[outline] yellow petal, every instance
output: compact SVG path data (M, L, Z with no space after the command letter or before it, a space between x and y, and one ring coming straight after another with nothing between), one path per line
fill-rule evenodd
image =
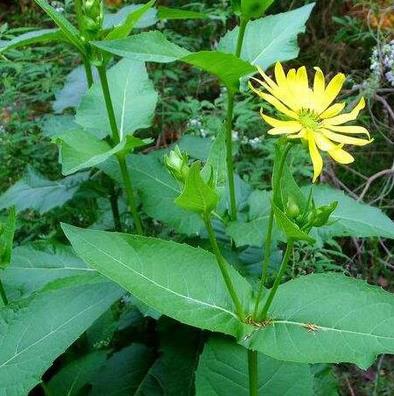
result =
M283 88L287 88L287 81L286 76L283 69L282 64L281 66L280 62L277 62L275 66L275 74L276 82L278 86Z
M370 135L367 129L363 127L359 126L338 126L328 125L322 124L321 126L332 131L348 134L364 134L370 138Z
M296 75L298 83L303 89L307 89L308 87L308 78L306 68L305 66L301 66L297 71Z
M289 132L289 133L296 132L302 129L302 125L299 122L295 121L288 121L278 120L269 116L266 115L261 112L260 111L261 116L266 123L275 128L288 128Z
M290 127L286 126L282 127L276 127L269 130L268 131L267 133L271 135L291 134L292 134L296 133L300 131L302 127L300 124L299 127L293 126L295 127Z
M335 148L335 144L333 143L323 135L322 134L317 132L318 133L314 133L314 139L316 143L318 148L323 151L329 151Z
M322 119L331 118L335 116L341 112L344 108L346 104L343 102L341 103L337 103L329 107L322 113L318 116Z
M336 98L340 91L346 78L344 74L340 73L339 73L331 80L327 86L327 87L324 92L324 98L321 105L321 112L325 110L333 101Z
M319 175L321 174L323 166L323 161L314 141L313 133L308 133L308 143L309 151L311 158L313 166L314 172L313 178L313 182L315 182Z
M249 86L251 90L252 90L260 97L272 105L280 112L286 115L291 118L298 119L298 115L294 112L289 109L281 102L275 97L272 95L267 94L253 87L253 86L249 81Z
M277 84L265 73L261 67L257 66L257 68L260 74L264 79L267 84L273 89L278 88Z
M313 89L315 94L319 95L323 95L325 90L325 80L324 75L322 71L319 67L314 67L315 71L316 71L314 79L314 84Z
M354 157L347 152L342 149L342 145L339 145L335 147L335 149L329 151L328 154L337 162L343 164L348 164L353 162L354 161Z
M292 82L295 81L296 77L296 69L293 68L289 70L287 74L287 78L288 82Z
M335 142L345 144L350 144L359 146L363 146L372 142L373 140L374 139L369 140L357 138L352 137L339 134L332 132L326 129L321 129L322 132L326 137Z
M351 121L355 120L358 116L360 111L365 107L365 99L362 97L358 103L350 113L348 113L342 114L332 118L327 118L324 122L325 124L334 125L338 125Z

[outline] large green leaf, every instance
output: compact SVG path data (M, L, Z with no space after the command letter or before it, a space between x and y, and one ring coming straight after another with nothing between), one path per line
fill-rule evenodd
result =
M394 222L379 209L357 201L346 195L341 191L332 188L328 186L313 186L313 196L317 206L329 204L334 201L338 201L338 206L329 219L335 222L317 230L323 237L336 236L371 237L381 237L394 239Z
M309 17L315 3L312 3L291 11L258 19L248 23L245 35L241 54L241 58L251 63L251 64L261 66L264 70L277 61L285 61L293 59L297 57L299 52L299 48L297 44L297 35L305 31L305 24ZM235 53L239 27L237 27L229 32L221 39L218 50L229 53Z
M108 70L108 75L109 85L117 123L121 140L126 134L131 134L138 129L146 128L150 126L158 98L152 83L149 79L144 63L125 59L124 59ZM89 90L87 94L83 97L76 114L76 122L86 130L101 138L111 133L111 131L103 95L100 83L96 82Z
M154 357L153 353L145 346L141 344L134 344L117 352L108 360L106 364L97 374L92 383L91 396L121 396L138 395L140 386L144 380L145 376L153 361Z
M4 223L0 222L0 269L6 268L10 263L12 255L14 235L16 227L16 212L15 207L11 207L8 213L8 215Z
M196 374L196 396L226 396L232 394L239 396L249 396L248 365L247 349L237 344L232 340L222 337L212 337L205 345ZM259 352L258 357L258 395L271 396L300 395L304 396L313 395L313 379L309 365L275 360Z
M52 209L63 205L72 198L79 188L82 182L86 181L88 177L88 173L81 173L56 181L52 181L45 178L36 171L29 167L24 177L21 179L0 196L0 209L15 206L18 212L27 209L33 209L43 213L47 212Z
M175 61L189 54L189 51L167 40L164 34L158 31L151 31L138 34L122 39L118 40L95 42L93 44L101 49L126 58L144 62L153 62L166 63Z
M121 296L122 292L115 284L104 281L97 276L89 276L58 281L40 292L33 297L17 306L11 305L0 310L0 395L26 395L34 386L40 382L40 378L58 356L64 352L86 329Z
M159 152L159 154L139 155L131 155L128 159L128 168L133 176L133 181L141 197L144 210L149 216L162 222L182 233L189 235L197 234L203 227L203 222L197 214L188 212L176 205L174 201L181 192L180 187L176 181L171 176L164 166L160 159L164 153ZM100 165L100 168L105 172L120 183L122 179L119 172L119 167L115 159L111 159Z
M209 252L183 244L140 236L81 229L68 225L63 225L63 229L77 254L90 266L122 286L143 302L157 310L161 313L187 324L202 328L234 335L238 334L240 323L235 313L233 304L229 296L214 256ZM251 288L247 281L243 278L231 267L227 264L230 277L238 292L241 303L246 307L251 296Z
M151 31L128 37L120 40L96 42L94 44L99 48L108 52L130 59L148 62L150 61L164 63L172 62L177 60L187 63L216 76L231 90L236 91L239 85L239 79L243 76L255 72L255 67L248 63L231 54L215 51L203 51L192 53L177 45L167 40L163 33L156 31Z
M65 38L58 29L43 29L24 33L8 41L0 41L0 54L11 49L38 43L46 42L51 41L58 41Z
M209 18L209 15L201 12L199 12L188 10L172 8L162 6L158 6L158 15L159 19L165 20L198 19L205 19Z
M127 5L121 8L115 13L106 13L104 17L103 28L108 29L123 24L130 14L134 14L146 6L146 2L145 4L133 4ZM154 8L150 8L147 12L145 12L139 20L135 23L134 28L145 28L154 25L157 21L156 15L158 11Z
M365 370L373 363L378 353L394 353L394 296L378 287L369 285L365 282L334 273L327 274L315 274L298 278L281 285L268 313L268 320L263 327L258 328L243 338L243 344L250 348L258 350L274 358L289 361L309 363L330 363L345 362L354 363Z
M64 85L62 89L55 94L56 99L53 103L53 108L55 113L62 113L65 109L70 108L75 108L79 106L82 96L86 93L88 89L88 85L85 71L83 66L79 66L74 69L66 76L66 80ZM92 69L94 80L97 80L97 76L96 69Z
M81 396L84 387L92 382L100 369L105 365L108 351L94 351L83 357L72 361L58 372L46 385L46 388L51 396L52 395Z
M121 142L112 148L107 142L100 140L91 134L79 129L79 130L70 131L63 135L57 136L55 140L59 147L59 160L62 165L62 173L66 176L81 170L96 166L105 161L112 156L118 153L127 153L137 147L145 144L144 141L133 136L125 136Z
M2 278L8 299L12 301L29 296L34 292L39 290L51 281L62 278L89 273L95 271L86 266L85 263L74 254L69 246L57 245L52 245L36 242L37 243L27 245L19 246L14 249L10 266L2 272Z

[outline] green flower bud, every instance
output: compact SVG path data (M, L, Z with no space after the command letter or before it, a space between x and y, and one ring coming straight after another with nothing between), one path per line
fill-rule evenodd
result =
M248 18L258 18L262 16L268 8L273 2L275 0L241 0L241 11L242 15Z
M297 218L297 217L300 213L300 209L296 202L295 201L290 195L288 198L288 200L286 206L285 213L287 216L288 217L292 219Z
M187 177L189 172L188 157L187 155L181 152L177 145L174 150L172 150L169 154L164 156L164 162L167 168L174 178L175 178L182 183L184 183Z
M81 27L84 32L89 36L94 36L98 32L99 32L102 26L104 16L103 1L101 0L82 0L82 17L81 22L82 26Z

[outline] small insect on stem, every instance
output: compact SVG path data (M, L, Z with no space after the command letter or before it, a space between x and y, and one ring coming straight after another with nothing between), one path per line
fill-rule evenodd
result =
M319 328L320 327L315 324L311 323L306 323L303 327L307 329L308 332L314 332L318 330Z

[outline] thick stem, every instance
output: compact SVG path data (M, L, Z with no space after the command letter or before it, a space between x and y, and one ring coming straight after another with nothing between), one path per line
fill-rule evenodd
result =
M138 211L134 194L132 185L131 176L128 171L126 161L124 157L118 157L118 162L120 167L126 193L129 208L132 214L136 229L137 233L141 235L143 234L143 230L141 220Z
M262 274L257 295L256 300L253 317L256 317L258 312L260 302L264 288L268 275L268 268L270 260L271 254L272 235L274 215L272 205L271 203L267 233L264 245L264 257L262 267ZM280 186L280 182L283 172L284 167L288 153L292 146L288 144L285 149L280 160L278 171L274 183L272 193L274 201L279 192Z
M7 299L6 293L1 280L0 281L0 296L4 306L8 305L8 297Z
M252 396L257 396L258 394L258 365L257 358L258 356L257 351L255 351L248 349L248 363L249 385L249 395Z
M83 62L85 70L86 77L87 79L88 88L90 88L93 84L93 77L92 68L90 62L87 58L83 57Z
M141 220L138 212L131 180L131 176L128 171L125 158L124 156L117 156L118 163L120 168L129 208L134 220L136 230L138 234L143 234L143 230ZM105 65L98 67L98 71L103 93L112 134L112 143L117 145L120 141L120 138L112 102L107 78Z
M291 256L294 244L294 241L290 239L287 244L286 250L277 276L271 289L266 302L263 308L261 315L261 320L265 320L270 306L275 296L275 295L287 268L288 263Z
M226 119L226 134L225 138L226 142L226 160L228 183L229 190L230 208L230 217L234 222L237 218L237 208L235 188L234 173L233 153L232 136L233 117L234 105L234 93L229 91L228 94L227 112Z
M113 217L114 225L115 230L120 232L122 229L120 218L119 208L118 203L118 195L115 190L114 183L111 181L109 198Z
M228 182L229 187L230 209L230 216L232 220L236 220L237 216L237 208L235 188L234 173L233 153L232 146L232 131L233 125L234 105L234 101L235 93L229 90L228 95L227 107L226 122L226 159ZM241 17L240 22L240 26L238 35L235 56L240 57L241 52L245 33L247 24L249 20L246 18Z
M222 275L227 288L236 309L237 314L241 321L245 320L245 315L244 310L238 296L227 269L225 260L222 255L220 251L212 225L210 218L205 215L204 219L210 242Z

